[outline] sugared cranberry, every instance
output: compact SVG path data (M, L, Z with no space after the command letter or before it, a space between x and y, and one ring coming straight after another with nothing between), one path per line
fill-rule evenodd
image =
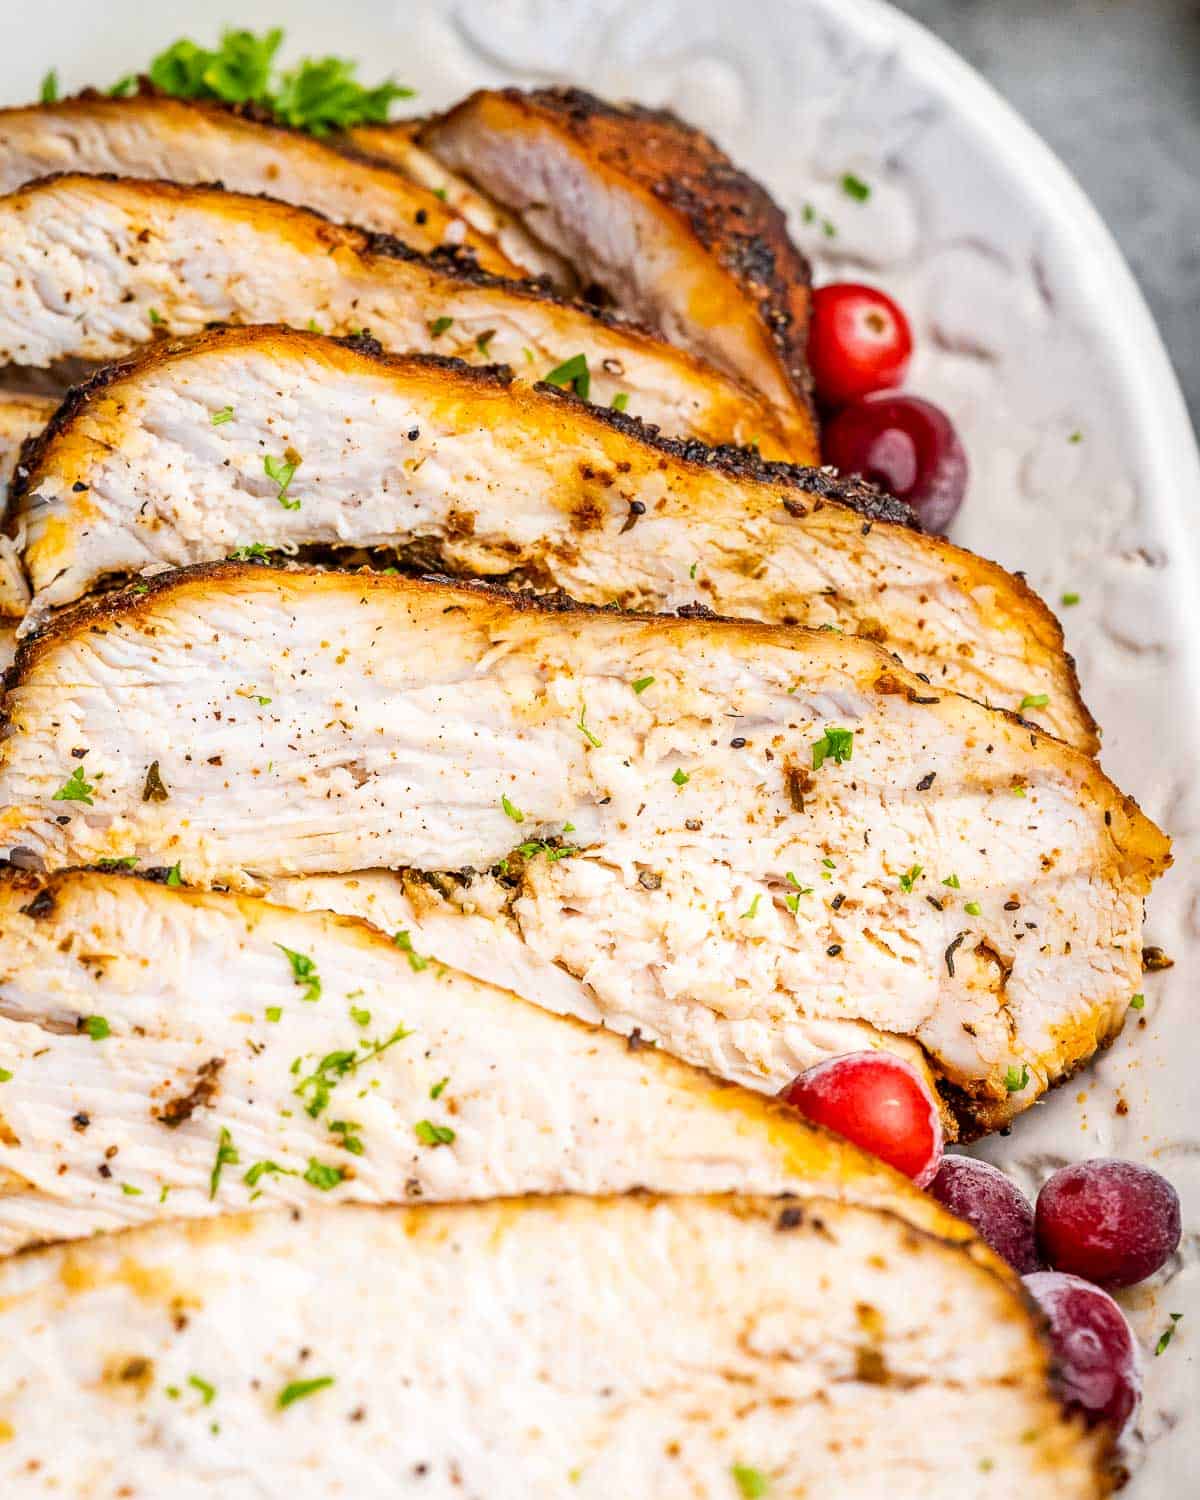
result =
M1141 1378L1135 1340L1120 1308L1107 1293L1076 1276L1046 1270L1024 1277L1024 1284L1049 1319L1051 1343L1058 1363L1058 1386L1065 1401L1083 1412L1090 1422L1108 1421L1119 1432L1134 1410L1140 1394Z
M933 1179L942 1157L943 1140L938 1107L911 1064L887 1052L867 1051L834 1058L808 1069L783 1090L780 1096L806 1116L878 1156L924 1187Z
M932 533L944 533L961 506L967 487L968 465L964 449L948 416L931 402L905 395L880 394L860 399L839 412L824 429L822 447L824 460L844 472L860 474L911 504L925 528Z
M1052 1175L1042 1188L1036 1203L1036 1232L1040 1252L1048 1265L1110 1288L1128 1287L1158 1271L1178 1247L1181 1235L1180 1201L1173 1187L1159 1174L1135 1163L1112 1159L1100 1159L1064 1167Z
M877 289L855 283L834 283L814 292L808 342L808 359L818 398L824 406L833 407L874 391L893 389L902 383L912 354L912 337L906 316L893 300Z
M952 1212L969 1222L988 1245L1022 1275L1036 1270L1041 1265L1035 1243L1033 1206L1025 1196L1004 1174L988 1163L966 1156L945 1156L929 1188L930 1193Z

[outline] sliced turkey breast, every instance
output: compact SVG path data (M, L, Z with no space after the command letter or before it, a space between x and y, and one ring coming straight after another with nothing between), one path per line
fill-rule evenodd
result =
M532 233L574 265L582 281L600 286L615 304L763 392L786 423L815 434L806 357L811 269L788 235L785 215L760 185L741 172L708 137L668 112L606 103L579 89L479 91L423 128L418 139L432 154L520 216Z
M48 879L10 874L0 882L0 1063L9 1075L0 1103L0 1253L48 1239L79 1237L152 1219L301 1204L328 1194L366 1202L484 1198L530 1192L730 1191L832 1196L882 1205L935 1234L964 1240L968 1230L883 1165L804 1122L795 1112L690 1069L657 1049L566 1020L427 958L404 928L387 933L328 913L301 914L252 898L174 888L118 873L78 872Z
M119 357L166 334L194 333L215 322L312 324L331 334L373 333L386 347L462 356L476 363L505 361L531 382L549 375L606 405L620 396L630 411L672 432L713 441L757 442L765 456L807 460L813 452L789 444L766 404L746 388L657 337L586 306L556 299L537 284L502 280L479 271L470 260L439 252L425 258L389 237L335 225L317 214L270 200L199 186L69 175L34 183L0 201L0 362L41 368L72 357L98 361Z
M415 137L423 122L418 120L380 125L360 125L347 131L341 139L350 150L382 161L436 195L448 208L467 222L478 234L498 246L509 260L531 274L549 276L559 288L570 293L578 290L578 279L564 260L532 237L517 218L463 178L449 171L439 160L417 144Z
M92 91L60 101L0 110L0 193L9 193L31 180L59 172L109 174L196 183L219 183L239 193L260 194L321 212L333 220L399 236L414 249L428 251L443 245L470 247L485 268L506 275L520 272L489 235L478 233L457 210L413 177L340 151L306 133L271 121L264 111L168 96L151 90L121 99Z
M1118 1031L1140 973L1142 899L1168 859L1167 840L1088 758L1016 719L929 687L871 644L832 632L786 631L753 624L536 608L499 592L375 575L218 564L165 576L72 612L23 646L11 675L0 767L0 842L54 868L112 858L181 866L184 879L248 886L283 875L343 873L376 865L434 875L430 895L507 921L534 953L587 982L599 1016L726 1076L776 1089L817 1049L851 1051L864 1030L917 1040L971 1127L1001 1125Z
M1098 742L1056 620L1021 580L909 525L907 509L857 482L658 439L631 420L489 372L424 357L386 358L364 341L347 344L295 331L254 328L216 331L103 371L73 395L26 457L15 506L38 617L46 608L74 601L103 576L216 559L244 545L400 548L440 571L531 580L586 602L662 611L703 604L722 614L849 630L885 644L933 682L1028 715L1063 738L1094 751ZM286 454L294 467L283 494L277 477Z
M0 393L0 515L7 512L9 491L22 446L26 439L43 428L56 410L55 400L45 397ZM21 618L30 604L30 592L21 558L21 544L10 536L0 535L0 617ZM7 666L11 658L11 648L0 645L0 667ZM9 643L12 631L0 625L0 642Z
M1020 1495L1031 1500L1096 1500L1108 1493L1111 1435L1063 1414L1035 1317L1016 1285L943 1242L885 1213L821 1200L809 1206L751 1197L552 1198L421 1208L334 1207L162 1225L18 1256L0 1265L0 1334L6 1350L0 1475L11 1500L170 1495L175 1500L360 1500L559 1497L688 1499L755 1495L952 1500Z

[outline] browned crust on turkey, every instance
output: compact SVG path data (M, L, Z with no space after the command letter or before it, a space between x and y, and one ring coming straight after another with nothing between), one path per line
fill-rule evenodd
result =
M477 91L441 118L449 122L496 99L516 115L546 123L566 133L603 175L617 178L670 212L682 232L695 240L755 306L801 413L815 435L816 425L806 348L811 296L811 266L789 237L785 213L760 184L737 167L710 137L668 111L606 102L582 89L573 87L532 90ZM439 122L434 120L427 129L435 133Z

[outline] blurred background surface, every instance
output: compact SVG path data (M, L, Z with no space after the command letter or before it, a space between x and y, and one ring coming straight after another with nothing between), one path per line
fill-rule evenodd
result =
M1116 235L1140 283L1169 348L1189 403L1193 422L1200 430L1200 0L920 0L891 0L894 5L928 27L979 69L1067 163Z

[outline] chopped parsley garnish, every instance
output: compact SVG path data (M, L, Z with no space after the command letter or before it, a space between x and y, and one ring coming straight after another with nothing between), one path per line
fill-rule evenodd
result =
M1017 784L1011 788L1013 795L1023 798L1027 796L1027 789L1025 785L1021 784Z
M359 1068L413 1033L401 1024L385 1041L365 1042L361 1054L356 1048L335 1050L321 1059L313 1073L301 1079L293 1092L304 1101L306 1110L311 1118L317 1118L328 1105L332 1091L346 1076L353 1075ZM300 1058L292 1064L293 1072L299 1073Z
M585 353L578 353L557 366L543 377L545 383L562 388L570 387L582 400L587 400L590 392L590 374Z
M655 682L655 677L651 675L635 680L631 685L634 692L639 695Z
M793 872L787 871L786 878L789 884L794 888L794 892L785 895L785 904L790 912L797 914L800 896L812 894L814 888L802 886Z
M1178 1323L1184 1315L1180 1313L1169 1313L1170 1324L1161 1334L1156 1344L1154 1352L1156 1357L1161 1356L1166 1351L1172 1340Z
M212 426L220 426L234 419L234 411L232 405L228 405L213 413L210 420Z
M96 787L86 780L82 764L76 766L67 780L53 795L52 800L73 801L82 802L89 806L94 806L92 794Z
M414 1131L418 1138L423 1144L433 1147L452 1144L456 1138L456 1133L451 1127L436 1124L426 1119L418 1122L414 1127Z
M158 760L154 760L148 768L143 787L142 796L142 802L162 802L168 800L169 794L161 775Z
M334 1384L336 1379L332 1376L323 1376L310 1379L292 1382L285 1386L277 1398L277 1405L281 1410L298 1401L304 1399Z
M854 731L831 727L825 731L822 737L812 744L812 770L819 770L828 758L839 765L852 758L853 749Z
M872 193L869 184L850 171L842 174L841 185L844 194L858 202L866 202Z
M12 1080L13 1076L12 1071L2 1067L0 1067L0 1083L5 1083Z
M51 104L58 102L59 96L59 87L57 71L52 68L43 77L40 87L40 103Z
M221 1127L216 1155L210 1178L210 1200L215 1199L224 1166L239 1164L239 1154L232 1142L231 1134L226 1127Z
M754 919L757 915L758 910L761 899L761 893L756 893L753 898L747 910L741 914L741 919Z
M414 949L409 932L405 930L399 930L393 936L393 944L406 954L411 968L414 972L419 972L428 967L429 959L425 956L420 954Z
M486 357L488 353L488 348L496 333L496 329L487 329L475 339L476 348L481 355Z
M1082 432L1078 430L1074 430L1070 435L1068 439L1069 443L1074 444L1078 444L1082 442L1083 436Z
M923 867L918 864L914 864L903 874L899 878L899 883L901 890L907 893L911 893L916 882L923 873Z
M340 1137L339 1145L351 1154L362 1155L365 1149L362 1140L355 1132L362 1129L361 1124L351 1121L338 1120L330 1122L328 1127L331 1133Z
M111 1034L111 1026L105 1017L98 1015L92 1015L84 1018L82 1028L95 1043L108 1038Z
M98 869L109 870L133 870L139 862L139 858L135 856L127 856L125 857L117 857L101 858L97 863Z
M188 1377L188 1384L199 1392L204 1406L208 1406L214 1401L217 1394L216 1387L198 1375L193 1374Z
M443 316L431 321L428 325L429 331L431 338L438 338L452 326L454 321L453 317Z
M610 404L611 409L622 413L627 410L629 399L628 393L624 392L618 392L614 394Z
M953 889L961 889L961 884L957 874L953 874L942 879L942 884Z
M694 562L690 565L689 574L690 579L695 580L698 566L698 562Z
M601 742L586 724L586 702L581 707L580 714L575 726L594 748L601 748Z
M290 510L300 509L300 500L289 500L287 493L298 466L298 460L294 462L288 460L287 456L277 459L267 454L264 458L264 472L277 486L277 497L283 508Z
M1045 692L1038 694L1026 694L1021 701L1020 706L1020 711L1024 711L1027 708L1044 708L1048 705L1049 697Z
M344 1179L345 1174L341 1168L319 1162L316 1158L310 1158L308 1167L303 1175L306 1182L322 1191L329 1191L338 1186Z
M301 998L305 1001L314 1002L320 999L322 992L322 984L318 974L315 960L308 956L294 951L276 942L276 947L285 954L290 964L295 984L304 987L304 993Z
M1017 1093L1022 1091L1028 1086L1030 1079L1030 1073L1027 1065L1023 1064L1018 1068L1015 1064L1009 1066L1006 1072L1004 1081L1006 1089L1009 1093Z
M1130 1008L1139 1011L1143 1009L1145 1004L1145 996L1141 993L1135 993L1130 1000Z
M682 787L690 781L690 775L684 772L681 768L677 768L673 774L671 781L678 787Z
M364 1027L370 1024L371 1018L371 1012L366 1009L356 1008L352 1006L350 1010L351 1017L360 1027Z
M750 1467L734 1464L731 1470L732 1476L738 1488L739 1493L743 1500L760 1500L768 1494L768 1482L765 1475L760 1470Z
M1071 607L1080 603L1081 595L1077 592L1064 592L1061 596L1061 605L1065 607Z
M176 862L168 871L165 883L170 887L177 887L183 885L180 866L180 862Z
M122 1193L128 1196L138 1196L142 1195L143 1190L129 1183L122 1183Z
M412 91L389 80L369 89L356 80L357 63L334 56L302 59L295 67L273 78L274 61L285 34L279 27L259 35L247 30L225 29L217 49L206 49L185 38L158 54L149 65L148 76L159 89L176 96L238 104L253 103L269 109L283 122L317 136L363 123L386 124L394 101L412 96ZM122 79L111 93L125 93L136 79Z
M524 813L510 801L507 796L502 795L501 801L503 810L506 816L516 823L520 824L525 821Z
M261 1178L265 1175L298 1175L294 1170L281 1167L272 1160L262 1160L252 1165L244 1175L243 1180L251 1188L255 1187Z
M981 915L981 905L976 901L967 901L964 906L964 911L968 914L977 917Z
M279 550L258 542L237 547L229 556L229 560L242 561L248 561L256 559L264 560L269 559L274 551Z
M152 325L159 326L164 325L164 319L154 307L148 308L148 317Z
M435 1100L440 1097L449 1082L448 1076L441 1079L430 1088L429 1097Z
M283 1012L281 1006L270 1006L265 1009L265 1014L267 1021L274 1023L280 1022Z

